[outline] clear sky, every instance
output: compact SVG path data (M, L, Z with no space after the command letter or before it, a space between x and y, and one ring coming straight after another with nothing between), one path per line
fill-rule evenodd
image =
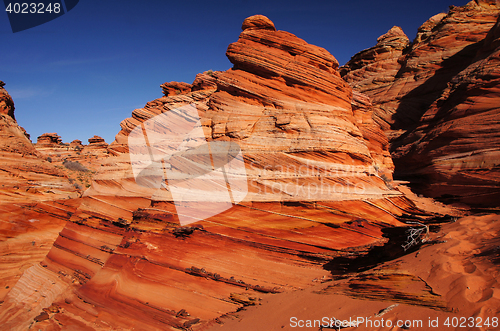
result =
M120 130L119 123L130 115L133 109L143 107L146 102L163 96L159 85L167 81L181 81L192 83L196 74L208 70L226 70L232 66L225 56L227 45L237 40L243 20L250 15L263 14L270 18L278 29L290 32L312 44L325 48L343 64L358 51L373 46L377 38L395 25L401 26L410 39L414 39L418 27L435 13L447 12L449 5L465 6L467 0L424 0L416 1L394 0L321 0L293 1L253 0L237 1L101 0L80 0L79 4L67 14L40 26L13 34L6 13L0 13L0 37L2 48L0 55L0 79L6 83L5 87L14 99L16 120L31 134L32 142L44 132L57 132L66 143L78 138L85 143L95 134L103 137L109 144Z

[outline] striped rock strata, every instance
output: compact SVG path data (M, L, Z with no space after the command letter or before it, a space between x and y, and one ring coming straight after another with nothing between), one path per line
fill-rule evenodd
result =
M338 63L326 50L309 44L287 32L277 31L269 18L254 16L245 20L239 40L228 47L227 54L234 67L224 72L208 72L198 75L190 90L176 89L181 85L170 83L162 86L167 95L148 103L121 123L122 129L108 149L112 156L103 161L102 169L84 195L82 203L40 266L24 276L4 302L1 323L15 329L32 325L38 329L56 330L74 327L87 330L126 329L168 330L201 328L218 321L219 316L232 312L245 305L258 304L260 293L273 293L304 288L329 275L324 265L340 256L359 256L388 241L386 229L404 225L397 219L404 214L421 213L403 194L391 187L392 165L385 136L371 118L372 106L367 96L353 92L337 71ZM232 203L232 207L199 221L183 226L171 181L156 183L153 179L175 170L191 170L202 177L207 167L230 177L236 175L225 167L233 160L244 161L244 166L237 175L244 174L245 195ZM211 199L230 183L215 186L209 180L190 186L191 191L206 189L199 212L204 212L215 206ZM196 134L183 141L171 133L184 129L183 125L201 134L201 140L208 141L212 155L207 162L202 148L180 149L200 139ZM231 160L218 166L214 151L221 146L236 146L239 154L231 155ZM138 173L132 161L138 150L150 164ZM173 145L180 153L159 160ZM21 303L14 293L31 293ZM129 149L131 138L145 143ZM185 183L195 180L195 176L183 178Z
M0 120L0 258L0 301L3 301L6 295L22 275L24 271L41 261L47 253L68 219L77 206L77 201L67 199L78 198L79 194L62 171L43 159L34 147L24 129L18 125L14 117L14 101L0 83L0 105L1 109Z
M376 121L382 125L391 142L391 150L398 177L410 180L419 192L448 201L458 201L481 206L497 206L499 194L499 168L496 161L498 157L498 124L499 119L496 63L497 41L497 28L495 24L500 13L500 4L496 1L475 0L462 7L451 7L449 13L435 15L422 25L414 41L410 44L402 31L396 27L378 39L377 45L354 56L341 70L344 78L356 90L369 96L372 102Z

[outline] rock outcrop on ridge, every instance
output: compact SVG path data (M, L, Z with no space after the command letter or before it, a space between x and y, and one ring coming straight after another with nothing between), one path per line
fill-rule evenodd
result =
M35 328L77 327L97 330L107 328L162 330L198 329L251 302L256 303L261 293L273 293L303 288L330 274L324 265L339 256L362 256L373 247L387 242L387 229L406 225L398 220L406 214L418 214L424 219L430 216L422 212L400 192L391 188L392 163L388 150L388 142L380 128L372 120L372 105L366 96L352 90L339 74L337 60L324 49L309 44L290 33L276 30L269 18L258 15L245 19L238 41L228 46L227 55L234 67L224 72L208 72L198 75L189 89L181 89L174 83L163 86L165 96L147 103L144 108L134 110L131 117L121 122L121 130L108 148L111 156L103 161L102 169L84 195L82 203L42 263L25 275L9 293L0 311L0 321L3 325L27 327L35 319ZM179 121L197 122L188 109L195 109L199 116L203 135L210 145L224 142L238 144L244 159L248 194L231 208L193 224L182 226L170 187L139 184L134 177L128 143L134 129L145 132L145 123L161 114L176 113L173 124ZM158 122L154 131L168 133L168 125ZM151 154L152 141L142 149ZM21 293L30 294L28 299L18 300Z
M83 195L84 191L88 188L95 173L101 168L104 159L108 158L108 145L103 138L95 135L88 139L89 144L84 146L80 140L74 140L70 143L66 143L62 142L62 138L56 133L45 133L38 137L37 143L34 146L39 156L51 163L53 167L57 168L62 175L76 188L80 195Z
M74 140L70 143L70 147L74 148L81 149L84 147L81 140L76 139Z
M107 149L108 145L102 137L95 135L93 137L88 139L89 144L85 146L82 152L85 154L86 153L94 153L98 152L106 154L108 153Z
M49 158L56 163L66 160L82 161L85 162L84 160L98 157L107 156L108 152L107 149L108 145L103 138L96 135L88 139L88 145L83 145L81 140L76 139L69 143L64 143L61 137L56 133L45 133L38 137L37 142L34 146L40 155L46 158Z
M499 2L476 0L462 7L451 7L449 13L434 16L422 25L415 40L409 45L401 29L394 28L378 39L377 45L356 55L341 69L344 79L352 85L354 89L369 96L373 104L375 120L382 125L391 142L391 150L398 178L410 179L419 192L451 202L456 201L483 206L496 206L500 193L498 158L498 121L500 117L497 106L499 101L497 63L497 19L500 13Z
M14 103L11 97L8 93L4 88L5 84L3 81L0 81L0 113L6 115L10 116L11 118L15 120L14 113L15 110Z
M62 144L62 140L60 136L56 133L45 133L43 134L37 138L37 144L36 142L37 147L57 147L57 146Z

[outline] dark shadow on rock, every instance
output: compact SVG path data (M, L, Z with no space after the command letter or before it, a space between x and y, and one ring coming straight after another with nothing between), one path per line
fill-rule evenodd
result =
M440 224L452 222L456 219L449 215L430 217L432 218L424 218L413 215L405 215L397 218L401 221L408 224L408 227L394 227L382 229L383 237L389 239L383 246L374 246L368 253L354 257L338 257L323 265L323 269L330 271L332 275L337 276L360 272L371 269L381 264L398 258L416 251L420 249L423 245L438 243L436 242L424 242L417 240L415 244L406 249L404 247L408 242L410 228L415 229L429 227L430 232L438 232L440 229Z
M391 152L402 146L413 141L408 141L408 137L421 123L422 117L432 104L435 101L439 98L447 87L452 78L470 65L475 58L478 51L482 46L484 42L483 40L467 46L457 53L441 62L441 68L436 71L433 76L401 98L399 105L392 117L394 121L390 128L394 130L405 130L406 132L391 143ZM403 66L395 77L401 77L405 71L405 66Z

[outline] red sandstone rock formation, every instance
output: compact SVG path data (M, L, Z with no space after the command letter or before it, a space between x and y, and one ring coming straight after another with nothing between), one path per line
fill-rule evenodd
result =
M106 142L105 141L103 138L96 135L92 136L94 137L88 139L89 145L101 145Z
M61 137L54 133L46 133L39 137L37 144L34 145L39 155L61 170L61 173L68 178L68 179L79 192L81 196L89 186L94 175L102 165L102 160L108 156L107 148L108 144L101 137L95 136L89 139L89 145L83 145L80 140L73 140L70 144L61 142Z
M339 257L361 257L376 245L387 244L387 234L405 230L396 228L405 214L418 213L420 223L429 218L400 192L391 189L392 162L388 153L388 140L372 119L372 111L392 136L396 161L405 169L440 183L455 184L454 192L484 187L472 200L483 199L491 203L498 199L497 132L498 25L481 41L494 18L495 2L477 1L425 22L412 46L398 27L379 38L377 46L357 55L343 70L344 77L359 90L353 92L340 78L337 61L325 50L308 44L288 32L277 31L270 20L260 15L246 19L239 40L228 47L227 55L235 67L227 71L199 74L193 84L168 83L166 96L148 103L121 123L122 129L108 149L114 156L102 161L103 168L43 262L27 270L19 282L3 293L5 300L0 309L0 323L6 328L73 329L200 329L221 315L257 301L261 293L284 292L310 286L312 282L326 277L325 263L333 272ZM188 226L181 226L171 194L167 188L154 189L137 184L132 171L127 143L131 131L153 117L190 104L196 105L205 135L210 142L236 141L244 154L249 187L246 199L220 214ZM459 234L481 231L481 225L495 232L494 219L469 220L451 228L454 240L434 254L430 245L423 254L426 268L432 264L432 273L422 272L408 254L403 261L344 280L326 292L339 290L351 297L371 298L443 309L459 308L471 314L498 307L498 299L488 284L495 284L494 277L481 277L497 269L477 263L483 254L494 257L492 245L468 262L455 258L472 247L480 253L484 239ZM44 204L44 213L59 217L70 210L66 206ZM18 131L10 152L30 151ZM401 246L399 242L382 253L393 256ZM443 186L431 185L427 190L446 195ZM309 190L320 187L343 188L331 191ZM408 109L408 113L392 118L400 109ZM376 71L386 70L384 76L371 75ZM390 311L379 306L379 314ZM178 94L175 86L185 86ZM351 265L350 258L342 267Z
M382 124L392 143L392 154L397 165L397 173L412 181L421 192L434 197L446 198L450 201L457 201L488 206L496 206L500 193L499 170L494 160L498 159L498 145L495 124L500 117L495 109L499 99L497 90L496 53L497 40L495 23L500 13L500 6L497 2L476 0L463 7L451 7L449 14L437 14L422 25L413 43L408 46L404 34L395 27L379 39L375 47L357 54L342 69L343 76L355 89L368 95L372 101L376 121Z
M210 70L208 71L197 75L192 85L191 91L208 90L217 88L216 78L217 76L220 72L214 72Z
M103 138L96 135L92 136L94 137L88 139L89 144L85 146L82 152L82 153L86 154L87 153L93 153L100 152L106 154L107 154L107 151L108 145Z
M56 133L45 133L43 134L37 138L37 147L56 147L62 144L62 140L60 136Z
M11 97L8 93L4 88L5 84L3 81L0 81L0 113L9 116L15 120L14 114L15 106L14 108L14 103Z
M191 91L191 89L192 85L187 83L181 82L167 82L159 86L162 88L162 89L165 96L183 94Z
M500 138L499 130L500 114L500 100L500 26L498 21L485 38L470 65L451 79L443 93L429 108L422 117L417 128L397 142L393 154L401 169L401 175L416 178L421 190L431 197L447 197L452 201L460 201L470 204L486 206L497 206L500 199Z
M354 90L359 91L368 95L374 103L376 107L375 116L376 121L382 124L384 129L388 129L384 107L385 104L379 101L380 98L391 100L394 96L387 95L387 88L392 85L401 67L399 60L403 53L409 44L409 39L399 27L395 26L386 33L378 38L375 46L360 52L353 56L349 62L339 70L345 80L350 83Z
M467 67L471 62L480 46L482 40L495 23L499 13L499 8L497 2L475 0L462 7L451 7L448 14L439 14L432 17L420 27L417 36L411 45L401 29L394 27L386 34L380 37L376 46L355 55L341 70L344 79L357 90L368 95L373 103L377 122L381 123L392 139L414 126L432 103L441 95L451 78Z
M132 116L121 123L122 129L108 149L114 156L105 160L102 169L83 198L82 205L62 232L44 261L26 273L5 299L0 316L0 322L7 327L27 327L33 320L38 321L35 327L56 328L60 326L90 329L111 328L158 330L188 328L198 329L223 314L234 311L260 293L273 293L308 287L313 280L325 277L330 273L322 267L337 256L364 254L372 247L388 241L383 235L386 228L403 225L396 218L404 214L421 212L400 192L390 188L390 178L393 167L388 151L388 141L372 119L372 105L365 95L354 92L339 76L337 60L324 49L311 45L287 32L276 31L271 21L262 15L245 19L239 40L228 47L227 55L234 67L228 71L199 75L189 91L159 98L132 112ZM187 105L195 105L205 137L210 142L236 142L241 148L246 166L248 193L245 199L224 212L188 226L179 226L179 218L170 190L163 186L158 189L137 184L131 167L127 141L132 130L155 116ZM30 293L30 298L20 301L19 293Z
M0 114L0 263L0 301L2 301L21 276L24 271L41 261L47 253L72 212L76 209L76 201L68 202L68 198L77 198L79 194L62 171L42 158L26 135L24 130L18 125L13 116L14 102L2 88L2 99L0 103L6 112Z
M78 148L77 147L81 149L82 147L83 149L82 141L80 140L74 140L70 143L70 147L74 148Z

